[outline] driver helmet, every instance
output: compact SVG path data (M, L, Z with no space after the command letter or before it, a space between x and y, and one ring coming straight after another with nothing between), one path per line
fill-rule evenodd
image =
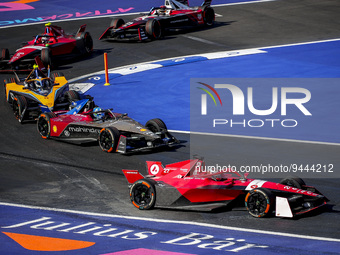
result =
M35 87L39 89L43 88L43 84L41 82L41 78L43 77L36 77L39 79L34 80Z
M96 120L100 120L104 118L105 114L104 112L99 112L102 111L103 111L103 109L99 107L95 107L93 110L93 115Z

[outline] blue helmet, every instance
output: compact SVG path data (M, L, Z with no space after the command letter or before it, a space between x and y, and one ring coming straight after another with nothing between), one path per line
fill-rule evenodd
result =
M103 109L99 107L95 107L93 110L94 113L93 114L94 118L98 120L100 120L104 118L105 114L104 112L100 112L104 110ZM98 112L100 113L97 113Z

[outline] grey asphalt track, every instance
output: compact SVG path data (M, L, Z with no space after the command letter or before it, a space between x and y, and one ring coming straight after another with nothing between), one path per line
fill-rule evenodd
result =
M121 173L121 169L145 169L145 160L158 160L166 164L188 159L190 155L190 135L175 133L176 137L182 141L182 146L176 149L154 153L143 153L130 156L103 153L97 144L78 145L43 139L39 136L34 123L20 124L15 119L9 107L4 101L4 92L2 88L0 95L0 201L30 205L52 207L85 211L165 219L188 220L231 226L334 238L340 238L340 196L339 179L307 179L307 183L315 186L331 200L324 213L311 215L295 220L277 219L279 218L257 219L252 217L243 209L214 213L188 212L157 209L149 211L138 211L130 203L125 179ZM214 8L218 15L214 29L194 31L188 33L172 34L161 40L148 43L116 43L98 41L99 36L110 23L110 18L102 18L56 23L69 32L76 31L79 25L86 24L94 39L94 53L90 58L67 64L58 68L69 79L103 69L103 53L108 52L109 68L142 62L186 55L231 50L340 38L340 3L336 0L321 1L317 0L289 0L220 7ZM237 162L249 165L261 162L301 162L306 163L315 158L335 165L335 171L339 171L340 163L340 146L298 143L239 138L223 138L223 142L228 146L228 156ZM24 41L41 32L43 24L0 29L0 47L7 47L12 53ZM0 74L1 80L9 75ZM133 18L125 16L124 19Z

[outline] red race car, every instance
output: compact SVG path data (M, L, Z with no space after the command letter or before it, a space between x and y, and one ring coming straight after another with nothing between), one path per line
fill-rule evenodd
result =
M306 185L302 179L295 177L284 178L280 183L277 183L254 179L249 179L237 172L227 168L217 172L209 170L205 165L203 159L193 159L167 165L164 168L160 162L147 161L148 175L144 177L138 170L122 170L129 184L131 201L134 206L142 210L150 209L155 207L191 210L210 211L219 208L227 207L232 202L236 203L243 200L250 215L257 217L263 217L271 215L274 210L277 217L292 217L303 214L327 204L328 199L319 192L316 188Z
M66 34L62 28L57 26L52 25L48 22L45 26L45 30L43 34L36 35L33 40L29 41L16 51L14 55L10 56L8 49L2 49L1 53L0 70L12 69L17 70L32 68L32 64L35 64L35 59L38 55L46 67L55 65L63 61L90 54L93 50L93 41L89 32L85 32L86 25L82 25L75 35Z
M99 39L103 39L121 41L126 41L133 40L142 41L150 39L159 39L167 31L176 31L201 26L205 26L209 27L213 25L215 18L215 14L213 8L210 8L211 0L205 0L201 6L189 7L187 0L165 0L164 5L159 7L153 7L147 15L139 17L127 23L123 19L119 18L113 19L109 28L103 33Z

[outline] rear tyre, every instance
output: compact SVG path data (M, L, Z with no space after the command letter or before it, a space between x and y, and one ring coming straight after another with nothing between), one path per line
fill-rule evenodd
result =
M52 53L50 48L46 47L41 50L41 60L45 67L47 68L49 65L51 69L53 64L52 59Z
M101 148L104 152L108 152L108 153L116 151L120 134L119 130L114 127L107 127L109 128L104 128L100 131L99 138L99 144Z
M112 20L110 26L111 27L113 28L111 29L115 29L119 28L125 24L125 21L123 19L119 18L116 18Z
M153 182L147 179L137 180L131 187L130 190L130 197L132 204L136 207L141 210L146 210L151 209L153 208L155 204L156 198L155 186L154 186Z
M150 39L155 40L160 38L162 34L162 31L161 26L159 21L155 19L150 19L152 20L148 20L145 26L145 29L146 33Z
M300 189L302 189L302 187L306 185L304 181L300 178L295 176L288 176L288 177L281 180L280 183L281 184L289 186Z
M37 122L37 129L42 138L47 139L50 137L51 133L51 128L50 119L53 118L57 117L54 113L50 112L48 113L44 113L40 114L40 115Z
M1 51L1 57L0 59L3 60L9 60L10 58L9 50L6 48L2 48Z
M14 114L16 118L21 124L24 119L24 117L27 107L27 101L25 97L20 95L16 95L14 98L12 105Z
M54 72L56 73L52 73L51 76L51 77L53 80L57 77L62 77L65 75L61 72Z
M84 44L85 54L90 54L93 50L93 40L89 32L84 32L86 33L82 33L81 36L82 39Z
M274 204L274 196L269 190L262 188L257 188L248 192L245 199L245 205L250 215L257 218L262 217L266 217L270 215L273 210Z
M214 10L210 7L209 6L205 6L202 11L203 15L203 18L205 26L212 26L214 24L215 18L215 14Z
M160 119L159 118L155 118L148 121L147 122L145 125L146 129L147 128L154 133L161 132L165 132L167 131L167 127L165 123Z
M80 99L79 93L78 92L73 90L68 90L70 91L66 91L64 95L65 101L69 103L70 104L72 104L72 102L77 101Z

